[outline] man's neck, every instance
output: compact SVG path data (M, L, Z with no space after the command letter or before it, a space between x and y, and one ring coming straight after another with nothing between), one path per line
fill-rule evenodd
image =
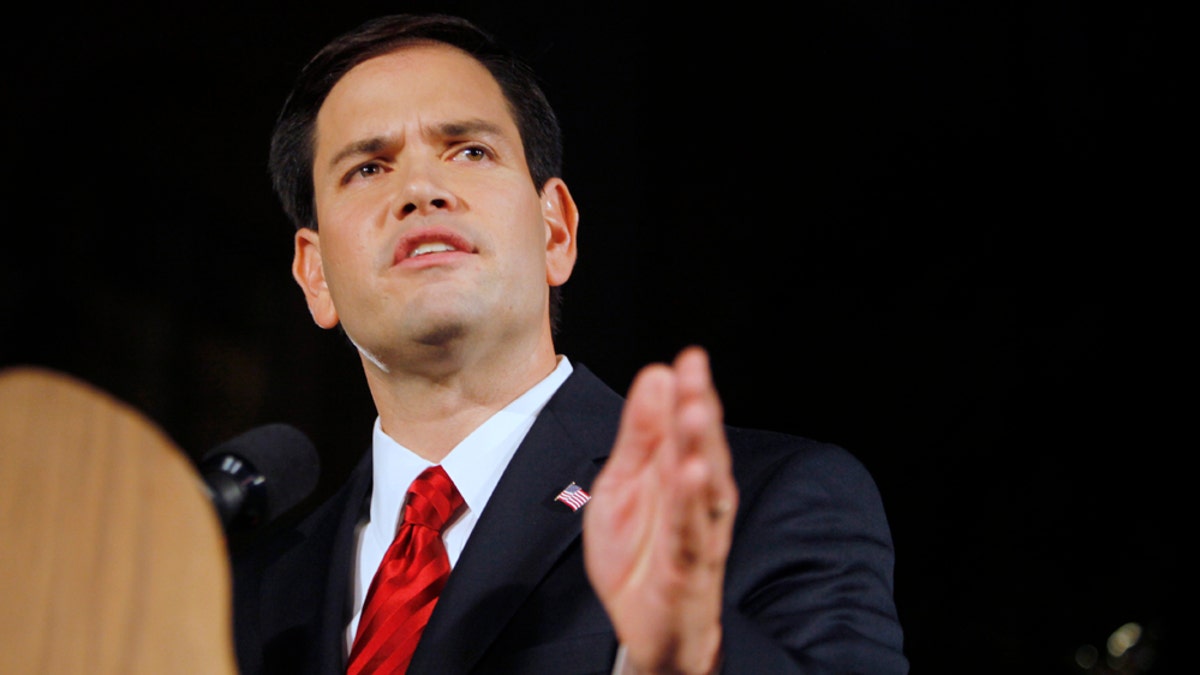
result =
M524 354L482 355L436 371L394 368L386 373L364 359L364 368L371 393L380 416L383 431L399 443L431 462L439 462L477 427L550 374L557 365L557 357L551 344Z

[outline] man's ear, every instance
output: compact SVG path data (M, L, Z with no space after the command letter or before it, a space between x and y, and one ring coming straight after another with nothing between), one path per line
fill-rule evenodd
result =
M560 286L568 280L571 274L577 257L576 238L579 216L577 207L564 181L559 178L551 178L544 186L540 196L542 205L543 217L547 229L546 243L547 281L550 286Z
M315 324L328 330L338 324L338 316L328 289L322 264L319 235L316 231L308 228L301 228L296 232L294 256L292 268L293 276L305 295L306 301Z

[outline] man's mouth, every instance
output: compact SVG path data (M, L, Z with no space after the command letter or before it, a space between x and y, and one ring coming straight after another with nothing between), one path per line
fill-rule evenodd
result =
M467 239L448 228L440 227L429 227L409 232L398 242L395 254L395 264L416 260L423 257L437 254L460 253L464 254L474 252L473 246ZM430 262L435 262L441 258L430 258Z
M407 257L409 259L432 253L455 251L459 249L442 242L427 242L419 245L410 252Z

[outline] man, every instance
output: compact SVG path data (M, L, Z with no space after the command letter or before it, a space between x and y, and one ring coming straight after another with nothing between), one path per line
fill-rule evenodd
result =
M342 673L359 656L375 578L395 536L409 485L429 467L442 467L462 499L437 539L452 570L428 605L428 623L408 636L417 643L407 673L906 673L901 633L892 596L893 544L877 489L865 469L842 449L782 434L726 428L703 349L685 349L672 364L648 365L636 378L625 400L553 347L556 290L573 272L579 212L561 175L561 141L556 119L531 73L474 26L460 19L436 15L383 17L333 41L305 67L279 118L270 155L276 190L297 227L293 272L317 325L341 329L358 350L378 415L371 449L339 492L294 526L282 528L235 560L235 630L242 673ZM375 638L385 655L399 642Z

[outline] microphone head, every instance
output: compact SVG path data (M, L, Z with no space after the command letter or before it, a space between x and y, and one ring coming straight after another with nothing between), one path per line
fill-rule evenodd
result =
M271 522L300 503L312 493L318 482L320 470L319 456L314 444L301 430L287 424L275 423L254 428L220 444L204 455L200 464L205 481L227 529L247 529L261 526Z

